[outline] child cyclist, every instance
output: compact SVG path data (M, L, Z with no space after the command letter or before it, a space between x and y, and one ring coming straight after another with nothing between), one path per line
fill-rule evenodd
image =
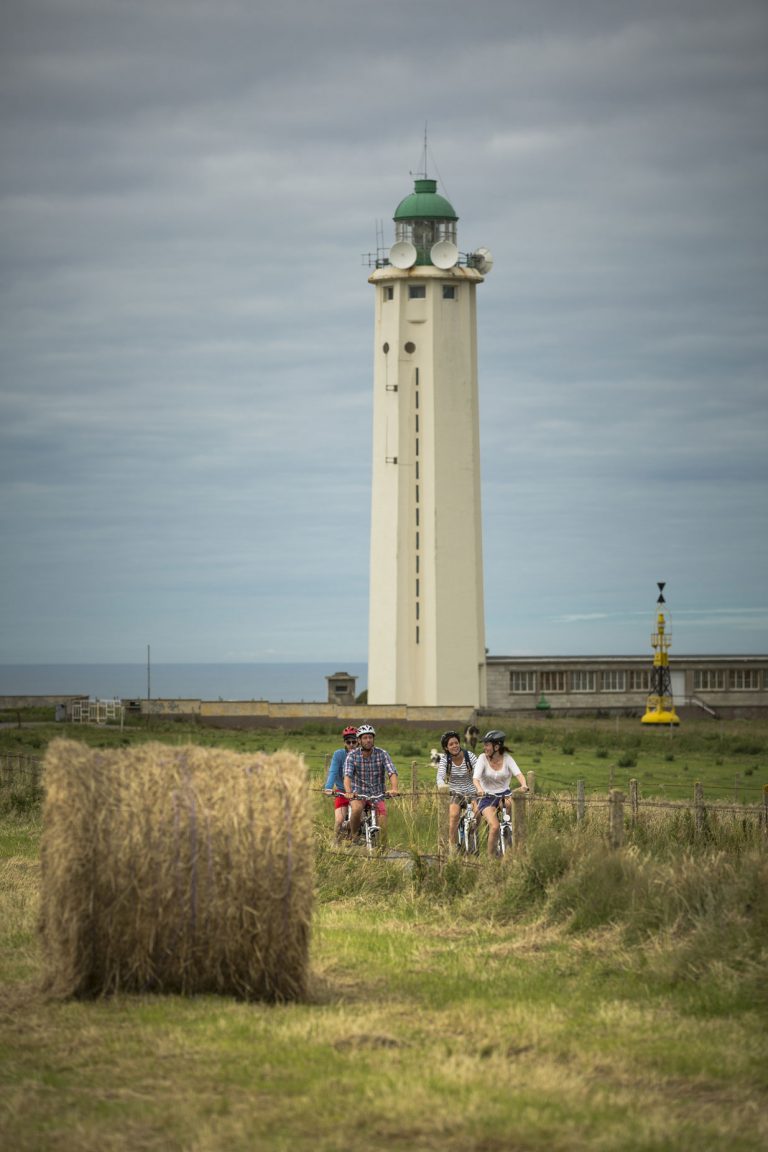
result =
M336 839L341 839L344 823L349 813L349 798L345 795L344 782L344 769L347 756L358 745L356 727L349 726L344 728L342 735L344 747L337 749L333 754L324 788L325 794L335 796L334 807L334 825Z
M449 815L449 852L456 848L459 819L462 810L469 802L476 810L477 793L473 779L477 759L471 751L462 748L458 732L449 731L443 734L440 741L443 752L438 765L436 781L439 790L450 789Z
M525 777L505 746L505 732L498 730L490 730L483 738L484 752L478 757L473 775L473 780L479 796L478 810L487 823L489 832L488 844L489 856L494 857L499 836L498 805L503 802L510 809L510 786L513 775L520 779L520 791L528 791Z

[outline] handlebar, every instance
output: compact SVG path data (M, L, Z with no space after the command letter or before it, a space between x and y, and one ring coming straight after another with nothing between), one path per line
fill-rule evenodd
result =
M399 792L387 792L371 795L360 794L356 792L349 793L334 787L332 790L325 790L326 795L336 795L343 796L348 799L359 799L367 802L398 798L403 794Z

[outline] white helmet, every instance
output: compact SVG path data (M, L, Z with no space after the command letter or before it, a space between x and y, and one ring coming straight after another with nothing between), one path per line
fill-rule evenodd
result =
M375 730L372 725L368 724L364 724L357 728L357 732L358 738L365 734L369 734L375 736Z

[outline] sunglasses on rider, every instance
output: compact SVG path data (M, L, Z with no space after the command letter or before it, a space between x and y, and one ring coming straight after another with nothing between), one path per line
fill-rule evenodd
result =
M345 737L344 739L344 743L347 744L355 744L358 742L356 737Z

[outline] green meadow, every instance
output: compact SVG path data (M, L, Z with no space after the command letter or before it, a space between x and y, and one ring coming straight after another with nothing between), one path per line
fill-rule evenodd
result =
M392 804L391 839L402 858L367 857L332 842L330 805L319 789L327 756L337 744L332 731L233 732L185 726L66 728L66 734L106 748L145 739L214 743L244 751L288 747L304 755L310 768L316 856L310 992L304 1003L264 1005L210 997L120 996L92 1001L56 1001L41 995L38 936L40 803L33 762L65 725L38 723L0 729L0 1146L19 1152L141 1150L211 1152L267 1149L320 1152L357 1146L411 1150L758 1150L768 1146L768 851L759 814L768 777L768 725L700 721L673 731L643 731L636 720L505 723L519 764L536 775L537 799L528 805L526 848L505 861L434 859L441 815L428 757L440 734L381 728L380 741L394 755L407 795ZM709 805L703 825L681 806L642 808L619 850L609 847L602 801L610 787L628 790L630 778L639 780L641 797L661 803L692 799L694 783L701 782ZM577 779L584 779L590 805L579 823L571 802Z

